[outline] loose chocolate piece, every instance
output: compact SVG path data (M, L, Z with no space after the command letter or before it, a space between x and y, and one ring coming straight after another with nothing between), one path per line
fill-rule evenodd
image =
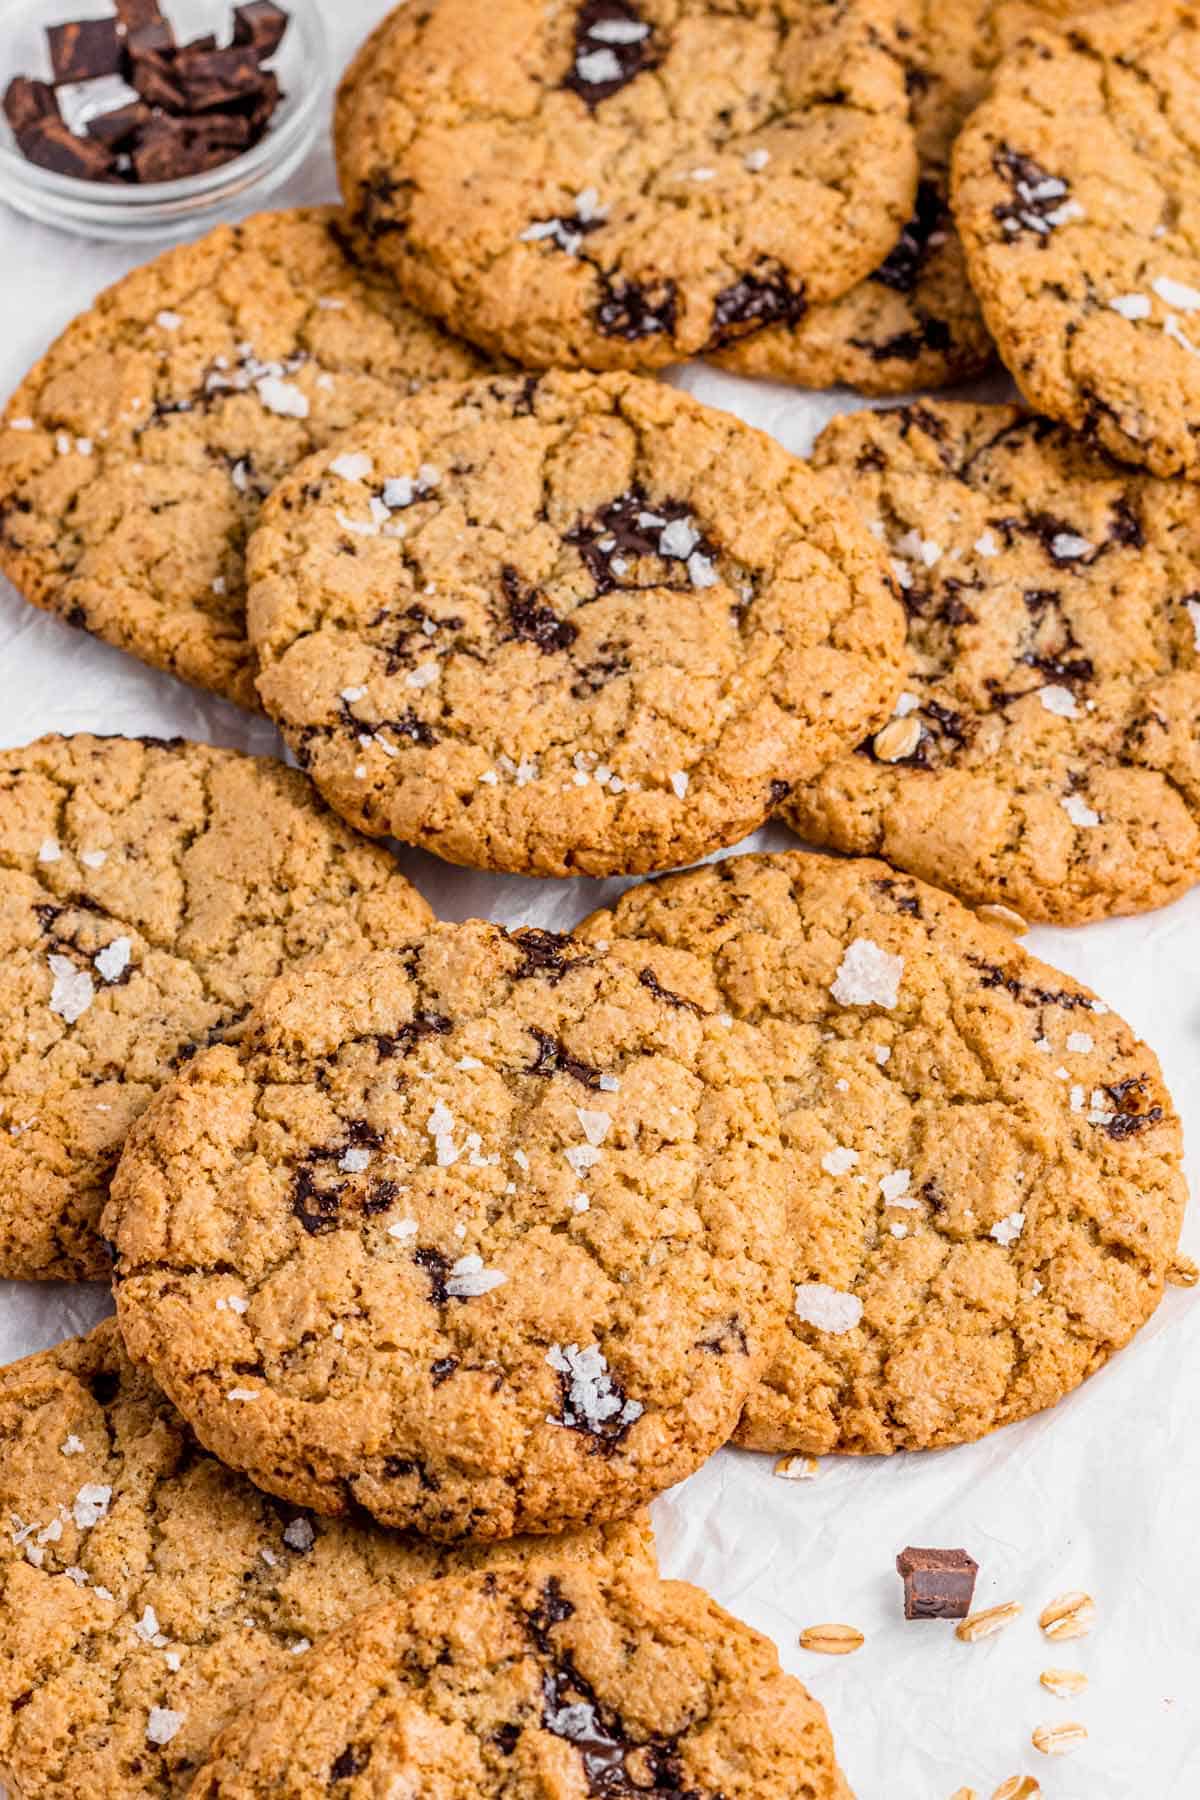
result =
M187 97L182 84L176 74L171 60L156 53L147 53L134 60L131 73L132 85L147 103L171 113L183 114L187 109Z
M60 117L44 117L21 134L18 140L19 147L27 160L54 173L91 180L106 180L113 172L113 157L103 145L90 139L75 136Z
M123 44L116 18L74 21L49 27L46 34L55 82L60 85L81 82L118 73L122 66Z
M157 0L115 0L116 13L121 26L128 32L162 21L162 14Z
M904 1581L904 1615L906 1620L923 1619L963 1619L970 1611L978 1567L977 1562L964 1550L906 1547L896 1557L896 1566Z
M268 60L277 50L290 22L288 13L270 0L250 0L250 3L237 6L234 10L234 44L249 45L260 62Z
M212 141L205 133L194 130L185 121L163 117L154 119L140 137L131 157L136 180L143 183L175 181L205 171L230 159L228 149Z
M172 26L167 20L159 18L129 29L126 34L126 45L128 53L133 59L149 55L169 55L176 50L176 37Z
M35 126L41 119L59 117L58 100L53 88L45 82L16 76L10 83L5 93L3 104L4 113L13 131L17 136Z
M199 123L195 136L212 148L231 150L239 152L249 147L256 138L254 121L243 113L229 112L215 112L207 115Z
M258 96L251 105L248 116L253 129L254 142L260 137L284 98L283 91L277 78L272 71L262 71Z
M236 47L208 52L189 47L179 52L174 62L173 75L183 86L188 110L193 113L221 110L244 101L254 102L261 92L263 77L254 54L250 49Z
M113 150L124 150L134 137L149 124L153 116L150 108L142 100L136 100L105 114L98 114L89 120L86 128L88 135Z

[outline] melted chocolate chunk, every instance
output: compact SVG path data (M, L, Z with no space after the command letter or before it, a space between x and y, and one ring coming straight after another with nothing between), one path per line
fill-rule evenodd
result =
M807 311L804 282L794 284L782 265L762 258L755 267L718 292L714 303L711 332L706 349L716 349L774 322L795 326Z
M394 735L425 747L433 746L438 740L436 732L410 708L403 714L394 719L382 720L372 729L383 729L389 731Z
M945 321L919 313L919 327L882 340L876 340L852 337L850 343L878 363L890 361L916 362L924 351L946 352L952 347L953 335L949 326Z
M588 960L580 945L569 936L535 928L525 928L511 934L511 939L522 954L522 961L513 972L513 980L520 980L539 977L547 979L555 987L572 967Z
M354 223L369 241L376 241L384 236L405 233L407 226L396 203L398 196L412 186L394 178L385 170L377 170L364 183Z
M1011 241L1022 235L1034 235L1045 245L1056 224L1062 223L1061 212L1070 195L1070 183L1041 167L1032 157L1003 144L993 154L993 168L1009 185L1012 191L1012 199L993 208L993 215Z
M611 681L629 673L631 665L624 650L617 650L608 640L599 647L605 654L578 669L578 676L572 685L572 696L579 699L586 699L597 692Z
M567 651L578 636L578 629L571 621L561 619L550 606L539 598L536 589L523 586L520 577L511 566L505 565L501 573L512 638L532 643L544 654L555 654Z
M418 1459L413 1459L390 1456L384 1459L384 1475L390 1479L410 1479L415 1477L422 1491L434 1493L440 1491L440 1483L436 1477L430 1474L425 1464Z
M922 916L919 898L913 892L899 891L899 884L894 877L877 878L873 883L877 891L892 903L897 911L907 916L919 918Z
M947 211L944 195L937 183L923 179L918 186L914 215L906 225L897 244L869 280L907 296L914 291L931 248L944 240Z
M521 1735L523 1727L519 1723L513 1722L507 1722L494 1730L493 1739L504 1756L511 1756L514 1752Z
M646 967L640 971L638 978L639 983L654 995L657 999L674 1008L688 1011L698 1017L704 1016L704 1009L694 1002L666 988L661 984L652 968Z
M627 0L587 0L577 13L573 63L562 85L581 96L590 111L634 80L643 70L656 66L663 53L656 43L653 28Z
M89 1384L90 1392L99 1406L106 1407L113 1403L120 1389L120 1378L116 1372L108 1370L100 1370L92 1377Z
M674 331L677 314L677 289L674 280L666 279L655 288L600 272L602 296L595 313L597 327L603 335L635 341L646 337Z
M410 1046L430 1036L445 1036L453 1030L453 1022L444 1016L422 1011L392 1034L376 1034L375 1039L378 1054L381 1060L393 1058L407 1051Z
M372 1748L370 1744L360 1746L352 1745L346 1746L333 1763L330 1770L330 1785L337 1782L348 1781L367 1767L370 1761Z
M562 1042L536 1027L528 1027L537 1045L537 1056L526 1072L534 1075L550 1077L559 1072L568 1074L591 1090L600 1091L602 1087L602 1073L569 1054Z
M1024 515L990 519L989 524L1003 536L1006 544L1010 546L1017 537L1026 537L1038 542L1048 558L1056 567L1065 568L1088 565L1095 557L1094 549L1076 555L1076 546L1086 541L1069 523L1052 514L1040 511Z
M1131 499L1124 495L1113 504L1109 535L1110 541L1121 546L1135 548L1144 548L1144 535L1141 520Z
M981 973L981 986L986 989L1003 989L1022 1004L1029 1007L1054 1006L1070 1011L1082 1009L1091 1010L1091 1002L1086 996L1062 990L1053 990L1024 984L1015 976L974 953L968 953L967 961Z
M663 533L670 525L690 518L689 506L677 500L650 501L641 485L635 485L595 514L581 520L565 534L565 541L577 548L600 597L610 592L669 586L691 587L686 558L663 549ZM653 571L648 581L627 580L629 562L650 557L666 566ZM690 548L710 560L717 554L714 545L699 532Z
M434 1361L431 1366L431 1375L433 1386L438 1387L451 1377L459 1366L459 1359L450 1356Z
M336 1189L319 1188L314 1170L309 1167L300 1167L293 1177L292 1212L309 1235L315 1236L324 1234L337 1228L341 1204L340 1192Z
M1105 1089L1114 1103L1114 1116L1103 1126L1108 1136L1115 1141L1123 1141L1160 1122L1163 1117L1163 1106L1152 1102L1149 1076L1144 1074L1113 1084L1108 1084Z
M773 779L770 784L769 791L772 807L776 806L786 799L792 790L792 783L779 779Z
M433 1304L440 1306L448 1303L447 1282L451 1272L451 1263L438 1249L422 1246L413 1253L413 1260L425 1273L430 1283L430 1299Z
M542 1674L542 1725L544 1730L569 1743L578 1751L589 1794L603 1800L626 1795L632 1800L703 1800L696 1790L684 1788L678 1749L679 1737L633 1738L617 1710L601 1705L593 1688L577 1669L569 1652L560 1652L552 1638L553 1627L572 1615L574 1609L563 1595L558 1581L552 1578L545 1584L538 1609L526 1616L529 1633L541 1657L551 1664Z

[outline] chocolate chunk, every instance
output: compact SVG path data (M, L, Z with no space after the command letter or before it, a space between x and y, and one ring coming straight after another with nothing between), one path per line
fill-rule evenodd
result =
M648 336L674 331L677 312L677 290L675 281L668 279L652 290L639 282L619 280L603 275L602 280L602 296L595 315L598 329L605 335L635 341Z
M1055 226L1071 215L1068 209L1070 190L1069 182L1045 169L1032 158L1006 144L997 148L993 156L993 169L1010 184L1013 200L993 207L993 215L1010 242L1023 235L1036 235L1044 246Z
M44 82L17 76L10 83L5 93L3 104L4 113L14 133L18 137L44 119L59 117L57 97L52 87Z
M196 113L224 109L243 102L252 103L259 98L263 85L263 77L253 52L246 47L233 47L206 52L190 46L179 52L174 61L173 76L183 87L189 112Z
M191 128L186 121L161 116L152 119L132 153L132 163L137 180L144 183L172 181L202 172L229 160L229 150L211 141L207 135Z
M938 184L924 179L919 184L914 215L906 225L897 244L869 279L901 294L910 294L914 291L931 246L944 240L947 217L946 203Z
M135 59L149 55L171 55L176 49L175 33L167 20L159 18L133 28L127 32L126 43L128 54Z
M196 136L213 150L227 150L237 153L251 146L256 136L252 120L243 113L229 112L215 112L204 116Z
M250 46L259 62L266 61L274 54L283 38L290 22L288 13L270 0L250 0L250 3L234 7L234 44Z
M132 85L147 103L171 113L184 114L188 108L187 96L173 65L173 60L155 53L146 53L133 61L131 73Z
M75 21L49 27L46 32L55 83L60 85L81 82L118 73L122 67L123 45L116 18Z
M807 311L804 283L793 285L783 267L765 260L717 293L714 305L709 347L716 348L771 323L797 324Z
M542 653L548 655L568 650L577 637L578 629L571 621L561 619L552 608L540 599L536 589L523 586L516 570L506 565L502 570L502 581L508 610L511 638L535 644Z
M587 0L577 14L573 63L563 85L581 96L590 110L631 82L638 74L660 61L661 52L655 45L653 29L626 0Z
M97 115L88 121L87 128L88 135L114 151L125 150L137 134L148 126L153 116L151 110L144 101L138 100L107 113Z
M248 114L255 140L261 135L283 99L283 91L274 73L269 70L261 73L258 92L249 107Z
M157 0L114 0L119 23L127 33L159 21L163 18Z
M977 1562L963 1550L906 1547L896 1557L896 1566L904 1581L904 1615L906 1619L960 1619L966 1617L970 1610L978 1568Z
M113 172L114 162L111 154L103 145L74 135L59 117L42 118L18 138L20 150L27 160L54 173L91 180L106 180Z

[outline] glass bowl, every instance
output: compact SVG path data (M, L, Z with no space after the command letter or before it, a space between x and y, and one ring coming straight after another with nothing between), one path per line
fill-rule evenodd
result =
M318 0L279 0L291 16L287 32L271 64L285 95L258 145L217 168L173 181L135 185L101 183L55 173L27 161L18 149L7 119L0 112L0 199L31 218L83 236L114 242L163 241L189 236L227 216L231 207L262 199L283 184L304 159L325 116L330 51ZM15 75L51 78L45 31L48 25L114 16L112 0L0 0L0 95ZM236 0L160 0L181 43L212 31L228 42ZM84 88L64 90L63 110L73 124L88 116Z

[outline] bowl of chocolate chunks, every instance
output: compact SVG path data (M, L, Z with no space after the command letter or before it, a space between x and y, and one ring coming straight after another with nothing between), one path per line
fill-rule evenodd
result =
M318 0L4 0L0 7L0 197L31 217L97 238L158 240L193 233L235 202L256 201L287 179L307 153L322 115L329 58Z

